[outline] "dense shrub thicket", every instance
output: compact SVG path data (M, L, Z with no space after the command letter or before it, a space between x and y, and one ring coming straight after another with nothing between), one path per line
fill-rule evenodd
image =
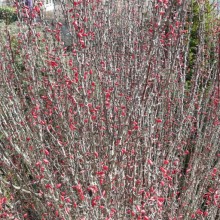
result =
M218 220L220 215L220 136L219 40L218 22L213 9L206 1L175 1L161 0L149 1L148 6L139 0L127 1L97 1L85 0L66 3L61 1L55 9L53 21L45 21L42 11L42 4L36 2L31 12L27 8L16 3L19 21L15 23L16 31L9 25L1 27L0 64L0 214L3 219L112 219L170 219L203 219Z

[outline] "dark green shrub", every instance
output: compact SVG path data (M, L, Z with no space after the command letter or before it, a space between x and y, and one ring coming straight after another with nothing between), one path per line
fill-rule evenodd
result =
M204 7L201 7L197 1L193 0L192 1L191 6L191 10L189 14L188 21L192 24L186 29L188 29L190 34L189 45L189 51L188 62L189 72L188 72L186 77L187 81L190 81L196 69L195 65L198 54L198 45L203 44L207 45L206 46L206 54L207 58L210 62L210 64L213 63L213 45L211 39L211 35L214 21L215 15L213 11L213 7L208 0L205 2Z
M0 20L3 20L7 23L5 24L9 24L16 21L17 19L17 15L16 11L13 7L3 6L5 7L0 7Z

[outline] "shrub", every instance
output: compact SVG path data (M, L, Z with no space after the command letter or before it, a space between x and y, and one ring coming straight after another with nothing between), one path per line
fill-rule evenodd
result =
M9 24L13 22L17 21L17 15L16 10L12 7L4 6L6 7L0 7L0 21L1 19L3 20L7 23L5 24Z
M187 77L187 81L190 82L192 78L194 73L196 72L198 67L195 65L197 64L196 60L198 57L198 53L201 51L198 51L198 45L203 44L207 45L205 49L207 54L206 55L207 62L209 62L211 66L212 65L214 60L213 61L213 56L214 44L212 43L213 29L213 24L216 24L215 19L216 21L216 16L213 4L206 0L202 6L198 1L194 0L190 2L190 7L187 20L189 24L187 28L189 35L189 45L188 66L189 68L186 77Z
M212 66L206 59L209 49L203 41L198 41L198 51L194 64L196 69L190 82L190 89L186 90L188 63L189 36L185 29L187 25L187 11L191 10L189 1L175 1L175 5L166 0L152 1L152 5L146 11L140 0L125 1L117 8L114 1L109 1L107 6L101 1L84 0L62 5L71 44L67 51L61 37L62 23L56 18L52 25L27 21L18 22L19 32L13 39L8 28L3 33L4 43L0 44L0 111L0 128L1 132L0 147L1 153L0 162L2 175L0 177L1 191L0 206L2 218L9 219L122 219L219 219L220 143L220 93L218 77L218 51L214 49ZM217 26L213 26L213 46L218 48ZM17 50L23 68L17 68L15 54ZM207 33L201 32L200 38L205 39ZM143 11L149 15L147 19L143 19Z

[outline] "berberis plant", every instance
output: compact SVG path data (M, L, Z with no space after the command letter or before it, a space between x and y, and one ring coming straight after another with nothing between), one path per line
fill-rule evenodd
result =
M45 16L43 3L35 1L32 10L16 1L15 5L19 20L14 24L18 30L12 33L11 25L1 26L0 63L0 175L0 215L2 219L25 219L36 220L45 219L108 220L113 219L174 220L203 219L218 220L220 215L220 127L219 28L214 6L203 0L183 1L179 0L125 1L90 0L56 1L55 9L49 17ZM196 41L196 45L192 43L192 36Z

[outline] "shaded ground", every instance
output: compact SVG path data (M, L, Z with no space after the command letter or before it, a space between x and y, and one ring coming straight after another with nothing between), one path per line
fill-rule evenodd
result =
M65 46L70 46L71 44L71 36L70 36L68 28L65 21L65 16L62 8L61 5L56 5L54 11L48 11L43 13L42 19L41 18L38 18L37 21L40 21L43 19L45 22L53 28L54 25L56 21L58 21L62 23L61 32L61 36L63 43L64 41Z

